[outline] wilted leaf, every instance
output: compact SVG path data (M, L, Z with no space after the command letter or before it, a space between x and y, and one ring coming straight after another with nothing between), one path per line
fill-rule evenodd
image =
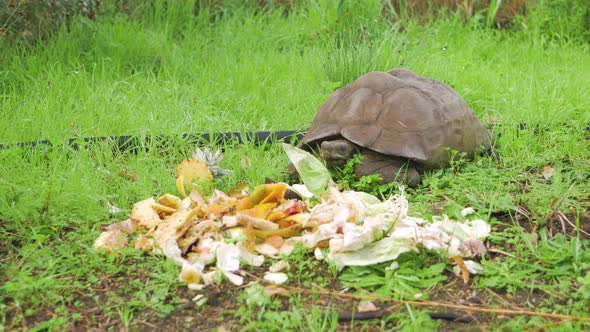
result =
M394 260L402 254L411 250L411 248L406 241L387 238L385 238L375 242L370 243L362 248L357 250L337 253L332 256L334 263L338 266L366 266L375 264Z

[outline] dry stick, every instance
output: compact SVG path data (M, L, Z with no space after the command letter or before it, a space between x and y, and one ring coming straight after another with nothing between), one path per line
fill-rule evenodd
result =
M514 255L501 250L493 248L488 248L487 251L490 252L491 252L504 255L512 258L516 258L516 256Z
M562 211L559 211L557 212L558 216L562 221L563 222L564 220L576 230L586 235L590 236L590 234L574 224L568 219Z
M568 315L545 313L525 310L503 309L486 308L469 306L452 304L448 303L432 301L416 301L396 299L372 295L363 295L345 294L327 290L308 290L296 287L288 286L284 286L285 288L302 293L306 292L350 298L363 300L364 299L380 300L386 302L395 302L396 305L400 303L420 306L437 307L441 307L466 311L497 314L532 316L561 320L568 320L575 321L590 322L590 317L580 317Z
M502 298L501 296L490 289L486 287L484 288L482 288L486 291L491 295L497 300L501 302L505 305L509 305L509 302Z
M564 200L568 195L569 193L574 187L576 183L574 182L566 191L560 198L557 203L550 207L553 208L555 210L557 210L560 206Z
M158 326L155 325L144 320L135 320L135 322L143 324L155 329L158 329Z
M567 234L567 232L564 220L561 218L559 218L561 224L562 230L562 234Z

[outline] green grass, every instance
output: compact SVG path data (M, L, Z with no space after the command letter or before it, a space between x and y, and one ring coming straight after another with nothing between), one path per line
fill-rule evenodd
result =
M379 1L345 2L340 13L334 0L294 7L286 18L281 8L257 14L250 8L231 6L220 16L206 10L194 18L189 8L178 5L144 18L116 15L74 20L70 31L63 30L30 48L0 40L0 144L46 139L58 145L73 137L164 134L178 137L181 133L305 129L329 93L366 72L402 66L452 85L463 96L487 126L493 127L497 139L494 153L427 175L421 187L407 192L414 212L425 215L446 213L454 217L462 206L471 205L495 227L488 245L510 255L492 254L482 260L486 270L473 281L474 289L510 295L542 293L541 303L518 303L533 309L583 316L590 315L587 304L590 296L590 237L563 222L569 234L561 234L560 212L573 224L589 232L590 152L589 145L590 103L590 45L546 39L531 31L490 30L452 15L422 26L412 21L392 25L380 16ZM120 322L110 328L139 329L147 311L161 318L182 304L184 286L177 282L177 266L158 257L129 251L115 257L102 257L92 250L93 241L107 224L124 219L133 202L175 190L174 166L193 151L193 146L175 138L161 147L151 143L134 154L115 151L106 143L78 150L46 147L0 150L0 329L66 329L89 309L99 308L103 318ZM278 145L226 144L223 165L234 173L215 184L224 191L241 182L262 183L265 177L284 179L287 160ZM308 306L294 295L289 301L290 313L282 312L280 303L246 304L248 293L236 289L242 326L253 330L268 327L257 322L257 317L297 330L297 321L306 321L304 330L334 330L334 308L326 312ZM342 276L345 281L368 272L374 279L365 279L369 288L391 296L405 289L428 289L448 285L425 272L405 283L385 278L394 273L377 266L371 272L350 270ZM302 287L327 286L333 269L302 255L290 278ZM404 329L439 325L422 312L408 305L384 321ZM491 327L514 329L546 325L547 319L521 317L513 320L493 319ZM418 267L406 266L396 274L407 278L409 269L439 263L420 256ZM552 165L557 172L549 179L542 178L542 167ZM114 215L108 213L108 203L126 210ZM589 328L575 323L558 327Z

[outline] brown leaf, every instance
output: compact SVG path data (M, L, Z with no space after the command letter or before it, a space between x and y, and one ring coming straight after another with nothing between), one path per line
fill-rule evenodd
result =
M555 168L551 165L547 165L542 168L542 173L543 177L547 180L553 176L556 172Z

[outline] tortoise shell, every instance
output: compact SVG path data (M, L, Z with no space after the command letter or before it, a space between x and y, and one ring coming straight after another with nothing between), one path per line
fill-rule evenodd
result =
M300 142L300 146L313 146L327 140L344 138L359 146L385 155L408 158L427 168L441 167L448 165L451 155L448 149L471 154L480 146L486 148L490 146L490 138L488 132L461 96L454 90L444 83L419 76L408 69L394 69L387 72L371 72L362 76L352 83L335 91L321 107L310 128Z

